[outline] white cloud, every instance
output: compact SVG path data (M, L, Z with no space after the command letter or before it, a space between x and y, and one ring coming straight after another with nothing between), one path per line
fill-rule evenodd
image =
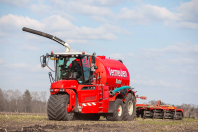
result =
M41 64L33 65L32 65L25 63L14 63L12 64L6 64L3 66L6 70L8 68L10 70L16 71L31 72L38 73L50 71L49 70L47 67L43 68L42 69ZM50 67L53 69L54 69L51 65Z
M66 42L70 44L77 44L75 43L82 44L87 44L89 42L86 40L80 40L68 39Z
M178 58L176 59L171 59L167 60L172 64L177 65L192 65L196 63L196 60L191 58Z
M28 27L37 30L45 32L50 34L55 35L60 38L63 38L68 37L65 39L72 43L86 43L91 39L111 40L115 40L118 38L113 34L116 33L127 34L131 34L128 30L108 24L93 28L87 27L86 26L78 27L73 24L68 20L63 18L63 17L55 15L51 16L45 18L40 21L35 20L28 17L24 17L10 14L6 16L2 16L0 19L0 35L5 38L8 37L10 38L10 36L15 37L19 37L19 36L24 38L24 35L28 36L31 39L38 40L38 37L34 35L30 34L24 34L24 32L22 32L22 27ZM11 34L15 33L15 35L14 36ZM26 48L28 48L27 45Z
M14 68L12 69L16 68L27 69L31 69L33 66L30 65L25 63L14 63L16 64L11 64L7 65L9 69L10 68Z
M197 6L198 2L197 0L192 0L192 1L184 3L180 3L182 4L180 6L176 8L176 12L172 12L167 9L168 8L163 7L155 6L147 4L148 5L137 6L130 8L132 9L125 8L127 7L122 8L119 14L118 13L118 18L121 20L126 20L130 21L130 23L134 24L138 24L147 25L154 22L163 22L163 24L167 26L171 26L175 28L183 28L194 29L198 29L198 10Z
M76 35L79 35L78 38L83 39L83 38L94 39L98 39L111 40L115 40L116 38L116 37L112 32L108 32L108 30L104 27L106 26L102 26L92 29L94 28L91 28L83 26L84 27L82 27L78 29L75 30L79 33Z
M142 0L77 0L78 2L82 2L82 3L94 5L99 6L115 6L121 3L123 3L127 1L132 1L139 2Z
M49 1L56 5L60 5L59 6L61 5L61 7L66 7L71 6L74 2L74 7L76 3L77 4L84 6L82 5L88 5L93 7L97 6L95 7L110 7L118 5L122 3L124 3L128 1L140 2L143 0L66 0L68 1L60 0L51 0ZM83 7L78 7L81 8L83 9Z
M150 86L154 86L169 87L175 87L179 88L183 86L182 85L177 83L170 83L163 80L152 80L144 79L146 80L137 79L139 80L133 79L131 79L131 83L134 85L141 85Z
M0 69L4 66L2 65L6 62L1 58L0 59Z
M196 0L192 0L192 1L184 3L180 3L182 4L180 6L176 8L177 11L181 13L181 19L183 20L197 23L198 21L198 7L197 9L198 1Z
M91 16L89 17L96 21L105 23L109 23L109 21L102 16Z
M69 20L65 19L62 17L58 15L59 16L55 15L52 15L54 16L50 16L46 18L45 18L40 22L43 23L45 26L45 30L46 28L50 31L60 31L58 32L63 31L69 31L73 29L77 29L79 27L77 27L70 22Z
M93 5L94 4L100 6L114 6L118 5L122 3L129 2L129 1L132 2L142 2L142 0L91 0L92 1L94 1ZM90 0L87 0L89 1L90 1Z
M126 34L127 35L131 35L132 33L127 30L123 28L118 27L113 25L107 24L104 25L104 26L106 29L115 33Z
M197 75L198 73L198 69L196 69L196 68L198 64L198 45L193 45L187 41L183 43L178 43L174 45L170 46L160 49L153 49L155 48L149 49L142 49L139 53L135 58L141 61L142 61L143 64L142 65L147 68L162 73L170 73L177 74L181 73L184 74L188 74Z
M139 6L134 7L131 9L125 8L127 7L122 8L119 14L118 15L119 19L130 20L131 20L131 23L138 24L148 24L152 22L164 21L165 20L176 20L180 18L178 18L179 14L173 13L169 11L169 10L164 7L153 6L148 4L149 5L145 5L138 7Z
M109 8L105 7L101 7L93 5L87 4L87 2L84 3L80 1L70 1L58 0L60 1L54 0L49 1L58 8L62 10L64 10L71 13L75 13L85 15L93 15L93 16L97 15L101 16L99 15L106 16L113 15L113 13Z
M20 49L24 50L37 51L39 51L39 48L27 45L25 45Z
M134 54L132 53L120 54L122 53L112 53L114 54L110 54L109 57L113 59L117 59L117 60L119 59L124 60L129 58L127 57L134 57Z
M116 54L111 54L108 56L112 59L124 59L125 58L123 54L119 53L114 53Z
M177 43L173 45L160 49L153 49L155 48L147 49L141 49L144 51L141 53L145 53L146 56L144 57L149 58L160 56L166 53L185 54L197 54L198 56L198 45L194 45L187 41L183 42L185 43Z
M61 47L57 45L51 45L48 47L49 51L53 51L55 53L64 52L66 50L65 47ZM70 52L79 52L75 49L72 49L71 47ZM69 42L68 40L67 42Z
M109 1L101 0L80 0L70 1L58 0L60 1L54 0L49 1L54 5L55 5L56 9L54 11L53 9L49 10L51 8L45 5L37 5L37 7L32 6L32 10L36 12L46 13L42 11L39 11L39 9L46 8L46 11L55 13L58 12L62 12L63 9L66 12L84 15L90 16L93 19L100 22L108 23L111 22L107 19L122 20L127 20L131 23L134 24L138 24L147 25L154 22L161 22L165 25L167 26L171 26L175 28L181 28L198 29L198 10L196 6L198 3L196 0L189 1L191 2L182 3L179 7L175 8L175 12L173 12L169 10L165 7L160 7L155 5L151 5L149 4L145 5L135 6L130 9L125 7L120 10L120 13L116 14L107 6L114 6L119 4L130 0L107 0ZM138 0L131 0L133 1L140 1Z
M75 49L70 49L71 52L80 52Z
M20 7L25 6L31 2L31 0L0 0L0 2L2 2L6 3Z
M136 74L135 76L138 80L142 79L140 80L147 80L148 78L148 76L144 76L139 74Z
M191 22L179 21L180 22L176 21L166 21L165 20L164 25L169 26L171 26L175 28L186 29L198 29L198 23Z
M132 57L134 57L134 54L132 53L127 53L127 56Z
M56 52L61 52L65 50L64 48L57 45L49 45L48 48L49 51L53 51L55 54ZM64 49L64 50L63 50Z
M35 13L42 16L47 16L45 15L50 16L57 14L63 17L63 18L67 18L69 20L76 20L76 18L74 16L70 15L63 10L59 10L58 8L54 8L53 6L42 4L44 3L40 3L38 4L34 4L30 6L30 9Z
M161 7L154 5L148 5L150 4L145 5L135 6L130 9L125 7L121 9L120 13L116 14L108 7L119 5L117 4L123 3L127 1L133 1L137 2L142 0L107 0L109 1L103 0L71 0L67 1L61 0L50 0L48 6L43 0L39 0L30 6L31 10L39 15L50 16L58 14L64 18L67 18L67 20L75 20L77 19L68 13L88 16L96 21L106 23L111 23L110 19L119 20L128 20L129 23L136 24L140 24L147 25L154 22L162 22L166 26L171 26L175 28L179 28L198 29L198 10L196 5L198 4L197 0L193 0L189 2L182 3L179 7L175 8L174 12L169 10L165 7ZM29 4L30 4L30 0L26 0L12 1L1 0L2 2L11 4L19 6L23 6ZM0 35L4 35L1 31Z
M178 75L198 75L198 67L197 69L198 61L198 45L194 45L187 41L183 42L185 43L177 43L173 45L165 47L166 48L157 49L153 48L149 49L142 49L137 52L137 54L129 53L123 53L125 54L120 53L116 53L110 54L110 58L118 60L118 59L127 60L126 63L124 60L126 66L130 69L131 65L141 65L137 68L141 71L140 72L145 69L148 69L149 72L153 71L152 72L160 74L168 74L173 75L171 74ZM144 80L146 78L139 78L142 79L143 83L147 83L150 85L155 83L157 83L150 80ZM132 68L131 71L136 72ZM157 84L161 84L158 81Z
M2 37L6 37L9 36L14 33L18 32L22 32L22 27L27 26L27 27L36 28L43 28L44 26L43 24L38 21L34 19L30 19L29 17L26 17L15 15L10 14L6 16L5 15L0 18L0 35L2 35Z
M58 14L65 18L66 18L69 20L76 20L73 16L68 14L68 13L73 14L80 14L86 16L88 16L93 19L99 22L108 23L106 22L110 23L112 21L107 19L111 18L112 19L113 18L114 20L116 16L115 14L109 7L118 5L119 3L123 3L127 1L133 1L138 2L142 0L107 0L109 1L103 0L70 0L66 1L62 0L50 0L49 3L51 4L47 5L45 4L47 3L41 2L37 3L30 6L31 10L39 15L44 15L42 16L51 15L56 15Z

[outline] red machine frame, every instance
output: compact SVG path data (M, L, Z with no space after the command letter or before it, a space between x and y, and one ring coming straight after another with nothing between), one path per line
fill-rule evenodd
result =
M182 119L184 116L183 109L176 109L178 108L170 105L159 105L161 104L161 100L158 100L157 104L156 105L144 104L136 104L136 108L137 116L141 115L141 116L144 120L146 117L153 118L153 119L156 118L160 118L165 119L165 118ZM158 115L156 115L156 111L158 111Z

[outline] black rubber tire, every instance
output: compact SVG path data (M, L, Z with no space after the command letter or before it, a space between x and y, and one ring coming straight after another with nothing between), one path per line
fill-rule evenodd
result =
M55 108L56 104L57 95L51 95L49 99L48 98L47 111L48 119L51 120L56 120Z
M134 95L133 95L130 93L128 93L126 97L126 99L124 105L124 109L123 120L126 121L131 121L135 118L136 112L136 104ZM131 111L129 115L129 109L128 109L130 106L129 107L130 103L132 103L132 111Z
M62 95L56 95L58 96L57 99L55 110L56 118L56 120L61 121L59 120L68 121L72 120L73 116L74 116L74 112L69 112L68 114L67 109L67 105L69 102L69 96L66 94Z
M121 121L123 117L123 109L124 109L123 105L123 101L120 99L116 99L114 105L114 109L113 114L112 114L107 115L106 119L107 117L107 121L109 119L113 121ZM120 105L122 108L121 114L119 117L118 113L119 115L118 109Z
M136 116L137 118L141 117L140 111L136 110Z
M141 118L145 117L144 116L144 110L141 110L140 113Z
M183 119L183 115L182 112L178 111L180 112L176 112L178 118L176 119L181 120Z
M113 121L113 113L112 115L111 113L107 115L106 118L108 121Z

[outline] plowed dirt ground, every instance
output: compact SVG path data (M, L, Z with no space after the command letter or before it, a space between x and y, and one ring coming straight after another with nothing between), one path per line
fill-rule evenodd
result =
M164 120L158 119L151 120L153 119L146 119L144 120L140 118L138 118L133 121L119 121L115 122L111 121L107 121L105 118L101 117L99 121L87 121L83 120L67 121L54 121L48 120L47 115L43 114L30 114L4 113L0 113L0 132L11 132L9 131L18 132L51 132L55 131L62 132L121 132L119 131L126 132L133 131L137 132L144 131L174 131L172 132L181 131L194 131L198 132L198 120L196 119L191 119L175 120L175 121L168 119Z

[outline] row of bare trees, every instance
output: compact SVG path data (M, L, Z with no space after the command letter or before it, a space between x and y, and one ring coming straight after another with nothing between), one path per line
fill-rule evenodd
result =
M190 118L195 117L193 118L198 119L198 105L190 104L184 104L184 103L181 105L175 105L175 107L177 107L179 109L183 109L184 115L186 117L192 117ZM155 105L156 105L158 101L154 100L152 100L148 102L148 104ZM163 102L161 102L161 105L170 105L172 104L167 104ZM172 106L174 106L173 104Z
M35 113L46 113L47 104L46 95L47 94L46 91L36 92L31 92L28 90L26 90L23 94L21 91L17 90L5 90L3 91L0 87L0 112L4 111L5 112L16 112ZM176 107L180 109L183 109L185 118L186 117L195 117L197 120L198 116L198 105L188 104L183 104L181 105L177 105ZM148 102L148 104L155 105L156 105L158 101L154 100L152 100ZM163 105L170 105L163 102L160 103Z
M18 112L23 113L21 112L30 113L46 113L46 103L47 105L46 94L47 94L46 91L36 92L31 92L28 90L26 90L23 94L21 91L17 90L2 90L0 87L0 111L7 112Z

